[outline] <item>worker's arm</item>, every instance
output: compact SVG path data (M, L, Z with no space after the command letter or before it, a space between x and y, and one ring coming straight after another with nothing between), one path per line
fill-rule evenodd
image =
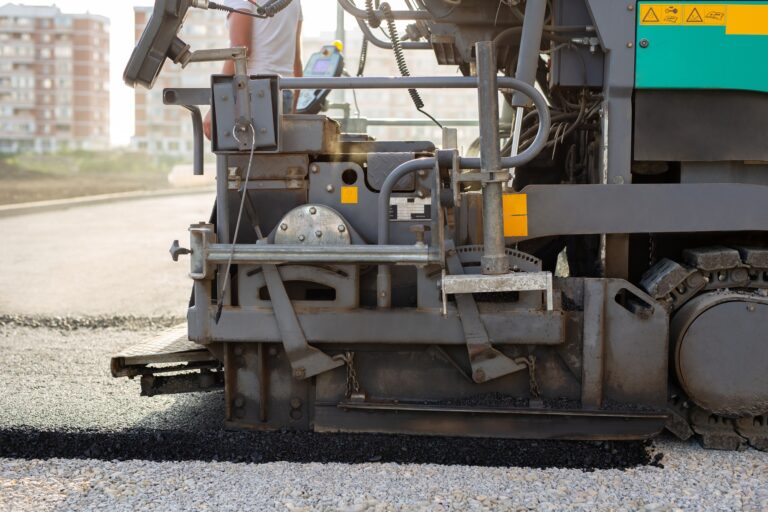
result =
M302 21L300 18L297 23L296 44L294 60L293 71L295 77L303 77L303 67L302 58L301 41ZM293 97L293 111L296 111L300 90L295 90Z
M229 31L230 47L246 47L249 57L252 49L252 17L240 14L234 13L229 16ZM210 140L212 128L211 125L211 111L209 110L205 118L203 127L205 136ZM228 60L223 64L222 74L227 75L234 75L235 70L234 61Z

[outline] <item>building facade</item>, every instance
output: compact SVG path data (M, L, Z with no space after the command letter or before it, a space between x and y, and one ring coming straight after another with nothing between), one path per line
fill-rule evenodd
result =
M40 153L79 149L95 150L108 148L110 143L109 120L109 21L105 17L87 14L64 14L56 7L39 7L8 4L0 7L0 152L9 153L31 151Z
M155 155L177 156L191 159L193 142L192 126L189 112L181 107L164 106L162 99L162 90L167 87L210 87L210 75L221 72L222 62L192 63L185 69L167 60L152 90L148 90L138 85L135 91L135 133L131 140L131 148ZM179 37L191 46L191 50L197 50L224 47L229 45L225 14L220 11L210 10L190 9ZM153 7L136 7L134 11L135 17L135 40L138 41L151 16Z

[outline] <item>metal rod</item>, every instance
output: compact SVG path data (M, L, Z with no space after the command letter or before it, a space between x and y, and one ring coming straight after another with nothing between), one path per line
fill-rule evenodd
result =
M439 252L431 250L427 246L409 245L355 245L333 246L282 245L266 244L235 244L232 262L239 264L325 263L390 264L426 265L439 262ZM217 244L208 245L206 256L207 262L215 264L228 263L232 248L231 244Z
M505 248L502 208L503 183L507 175L501 176L499 138L499 114L496 59L493 41L476 42L476 55L478 82L478 95L480 130L480 152L481 170L484 174L482 195L483 201L483 226L484 248L482 260L482 274L498 275L509 272L509 263Z
M527 0L526 4L515 78L530 85L534 85L541 51L541 43L548 0ZM522 94L514 93L511 105L517 107L526 106L530 101Z
M435 126L433 121L429 120L413 119L385 118L371 118L364 120L368 126ZM440 123L444 126L463 126L467 127L472 126L478 126L478 121L474 119L440 119Z
M386 246L389 242L389 220L390 198L395 185L402 177L414 172L433 168L436 162L434 158L420 158L403 163L392 171L385 180L379 193L377 222L378 232L378 246ZM379 265L377 276L377 304L379 308L391 308L391 270L387 264Z
M336 78L307 77L303 78L282 78L279 82L279 89L379 89L396 88L400 89L421 88L443 88L448 89L475 88L479 85L477 79L472 77L342 77ZM533 160L546 145L549 134L551 121L548 104L544 96L531 85L516 79L505 77L497 77L498 89L511 89L521 92L531 99L539 116L539 126L534 142L519 155L500 158L500 168L505 169L521 166ZM460 168L465 169L481 169L480 158L465 158L460 158Z
M183 107L190 111L192 119L193 133L193 175L204 175L204 152L203 129L203 124L201 112L197 106L191 105L183 105Z
M407 77L395 76L365 76L361 77L290 77L280 78L279 89L400 89L421 88L470 89L478 87L478 80L474 77L442 76L411 76ZM533 86L511 77L498 77L498 85L500 89L508 89L519 90L527 96L542 95Z

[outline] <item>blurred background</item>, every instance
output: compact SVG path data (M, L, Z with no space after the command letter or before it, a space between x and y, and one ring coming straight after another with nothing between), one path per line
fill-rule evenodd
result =
M188 113L180 108L163 106L161 98L163 87L208 87L211 74L220 71L221 63L192 64L186 70L167 62L156 86L151 91L124 86L121 75L135 43L152 13L152 0L128 0L117 2L98 0L61 0L57 2L28 0L24 4L0 2L0 205L117 192L203 186L214 178L210 175L201 181L191 177L192 129ZM335 0L303 0L303 54L305 58L337 39L343 40L346 69L353 76L357 71L362 37L353 19L347 14L340 25ZM341 91L332 96L332 103L350 104L349 115L375 119L427 119L415 111L406 90L384 91ZM180 36L195 49L228 46L225 12L192 10ZM422 90L427 110L440 119L476 119L476 97L472 92L460 90L441 92ZM369 133L379 139L418 140L440 140L440 131L434 126L399 127L371 125ZM454 67L438 67L433 51L407 51L411 75L460 74ZM368 76L398 75L393 52L370 46L365 71ZM460 127L460 145L468 147L477 132L475 127ZM403 0L391 2L394 9L405 8ZM344 116L340 109L325 113L330 116Z

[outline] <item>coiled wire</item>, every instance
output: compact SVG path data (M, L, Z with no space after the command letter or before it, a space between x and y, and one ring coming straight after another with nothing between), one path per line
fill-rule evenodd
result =
M384 15L393 49L398 69L403 77L411 77L407 64L394 18L390 5L386 2L381 3L380 8ZM408 92L417 110L433 121L438 127L443 128L442 124L431 115L424 110L425 105L419 93L416 89L408 89ZM366 0L367 6L371 0Z
M375 14L374 9L373 0L365 0L365 7L367 14L367 21L370 27L375 29L381 25L380 21ZM378 6L378 0L377 2L377 8Z

